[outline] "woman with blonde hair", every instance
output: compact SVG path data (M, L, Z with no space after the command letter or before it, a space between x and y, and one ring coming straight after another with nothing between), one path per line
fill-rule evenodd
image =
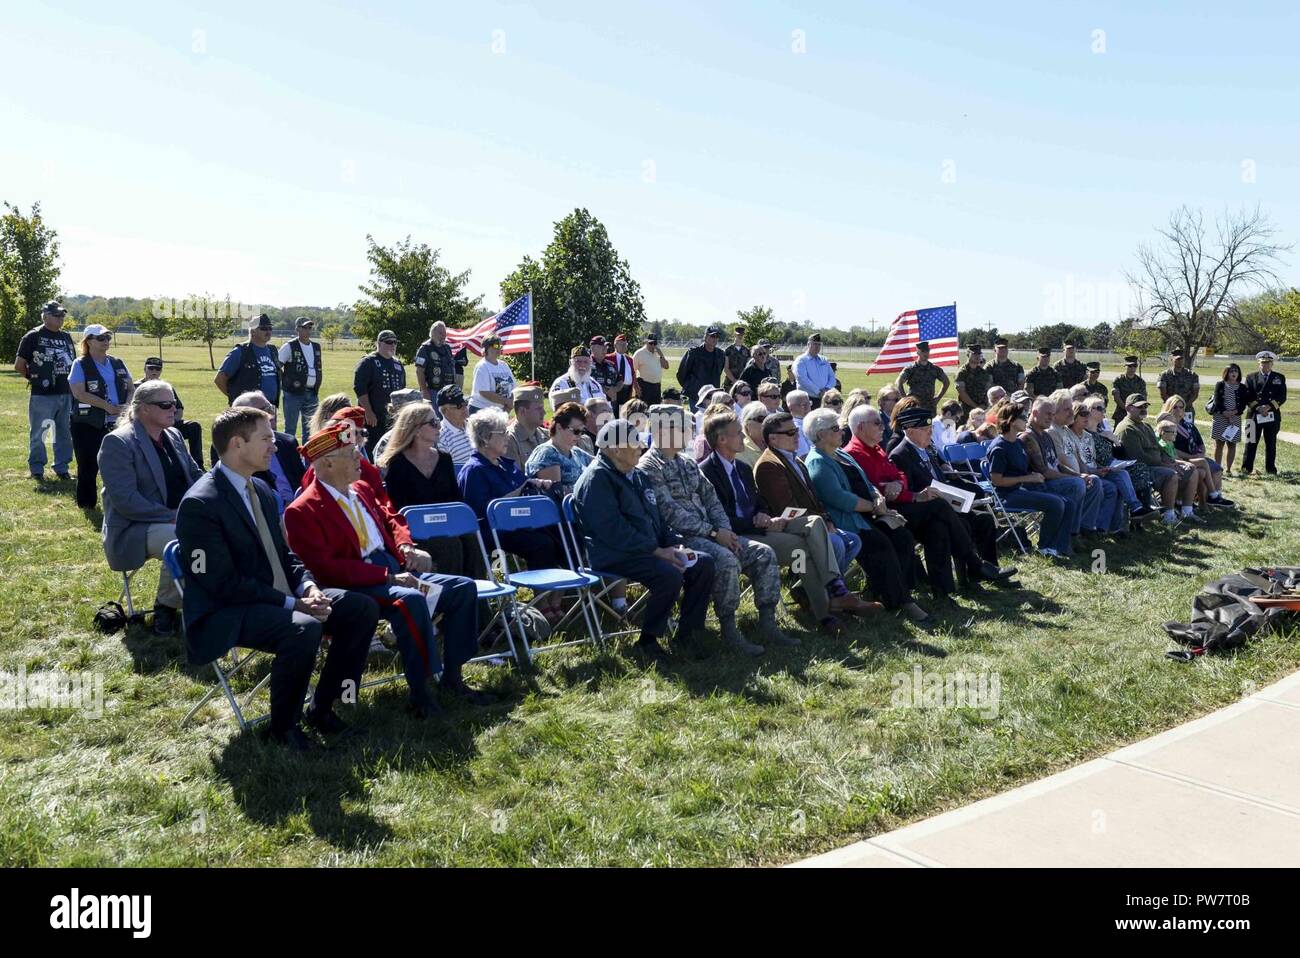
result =
M310 423L309 435L314 434L324 427L334 416L338 412L353 405L350 395L343 393L331 395L320 400L316 409L311 418Z
M1200 487L1203 493L1202 502L1216 507L1231 507L1236 503L1223 497L1221 492L1222 478L1222 467L1215 461L1207 457L1206 447L1193 418L1188 416L1186 404L1181 396L1173 394L1164 402L1159 420L1163 420L1166 416L1175 423L1176 429L1174 444L1176 452L1175 458L1195 464L1200 476Z
M405 405L399 411L386 448L379 458L378 467L385 471L384 484L395 511L409 506L459 502L461 497L450 455L437 449L441 423L430 403L420 401ZM475 536L419 540L416 544L434 559L434 571L444 574L483 578L482 561ZM418 540L418 530L412 529L413 534Z
M881 387L877 392L875 405L882 418L883 430L881 445L888 450L894 445L894 434L892 422L895 407L901 398L901 393L892 382Z

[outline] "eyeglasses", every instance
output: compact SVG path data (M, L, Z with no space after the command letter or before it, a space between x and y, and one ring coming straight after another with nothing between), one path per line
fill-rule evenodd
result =
M565 430L575 435L581 435L585 430L583 426L579 425L574 425L576 426L565 427Z
M772 435L784 436L789 437L794 437L798 435L798 430L774 430Z
M747 390L737 390L736 395L741 396L745 396L747 397L752 395L751 391Z
M495 430L489 433L489 438L504 437L508 435L506 431L495 431Z
M825 403L825 405L831 408L838 409L842 407L843 403L838 401Z
M163 410L172 410L176 405L174 401L161 401L148 404Z

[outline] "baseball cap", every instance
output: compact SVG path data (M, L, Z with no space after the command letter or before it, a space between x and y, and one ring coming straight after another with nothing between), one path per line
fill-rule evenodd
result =
M66 310L57 300L51 300L42 307L42 315L47 314L55 315L61 317L66 315Z
M251 319L248 324L249 331L256 329L273 329L273 322L267 314L262 313Z
M590 338L588 346L600 345L603 346L608 345L604 337L600 335L595 335Z
M397 335L391 330L381 330L376 339L377 342L392 343L397 343Z
M1017 404L1023 404L1030 401L1032 398L1026 390L1015 390L1009 397L1010 401Z
M295 321L295 327L300 329L303 328L312 328L314 325L314 320L307 316L299 316Z
M144 368L149 369L153 368L158 369L162 369L164 364L162 359L157 357L147 357L144 363Z
M934 415L933 411L921 406L914 406L894 415L894 424L902 428L914 428L931 425Z
M1143 407L1149 406L1149 402L1142 394L1132 393L1127 396L1125 404L1126 406L1131 405Z
M571 349L570 354L571 359L583 357L590 357L590 351L586 346L578 345Z
M712 336L721 336L722 334L721 329L717 326L711 326L707 328L705 338Z
M446 385L441 388L436 395L436 403L439 407L443 405L462 406L468 405L460 386L453 385Z
M90 324L84 328L82 332L83 340L91 337L104 335L110 332L105 326L98 324Z
M410 388L394 390L389 397L389 403L395 411L414 402L422 401L422 395L418 389Z

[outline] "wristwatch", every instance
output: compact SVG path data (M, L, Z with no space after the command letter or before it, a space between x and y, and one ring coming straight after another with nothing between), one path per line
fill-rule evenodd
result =
M718 532L719 530L715 528L709 532L709 538L715 541L717 540Z

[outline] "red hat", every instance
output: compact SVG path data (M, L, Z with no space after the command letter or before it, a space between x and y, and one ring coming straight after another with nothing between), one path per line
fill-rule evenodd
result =
M614 342L622 341L626 342L627 338L625 334L619 332L614 338Z
M353 422L359 428L366 428L365 410L361 407L357 406L350 406L339 410L331 418L332 421L345 419Z
M356 444L356 427L350 419L335 418L311 436L297 451L310 462L314 462L321 457L342 447Z

